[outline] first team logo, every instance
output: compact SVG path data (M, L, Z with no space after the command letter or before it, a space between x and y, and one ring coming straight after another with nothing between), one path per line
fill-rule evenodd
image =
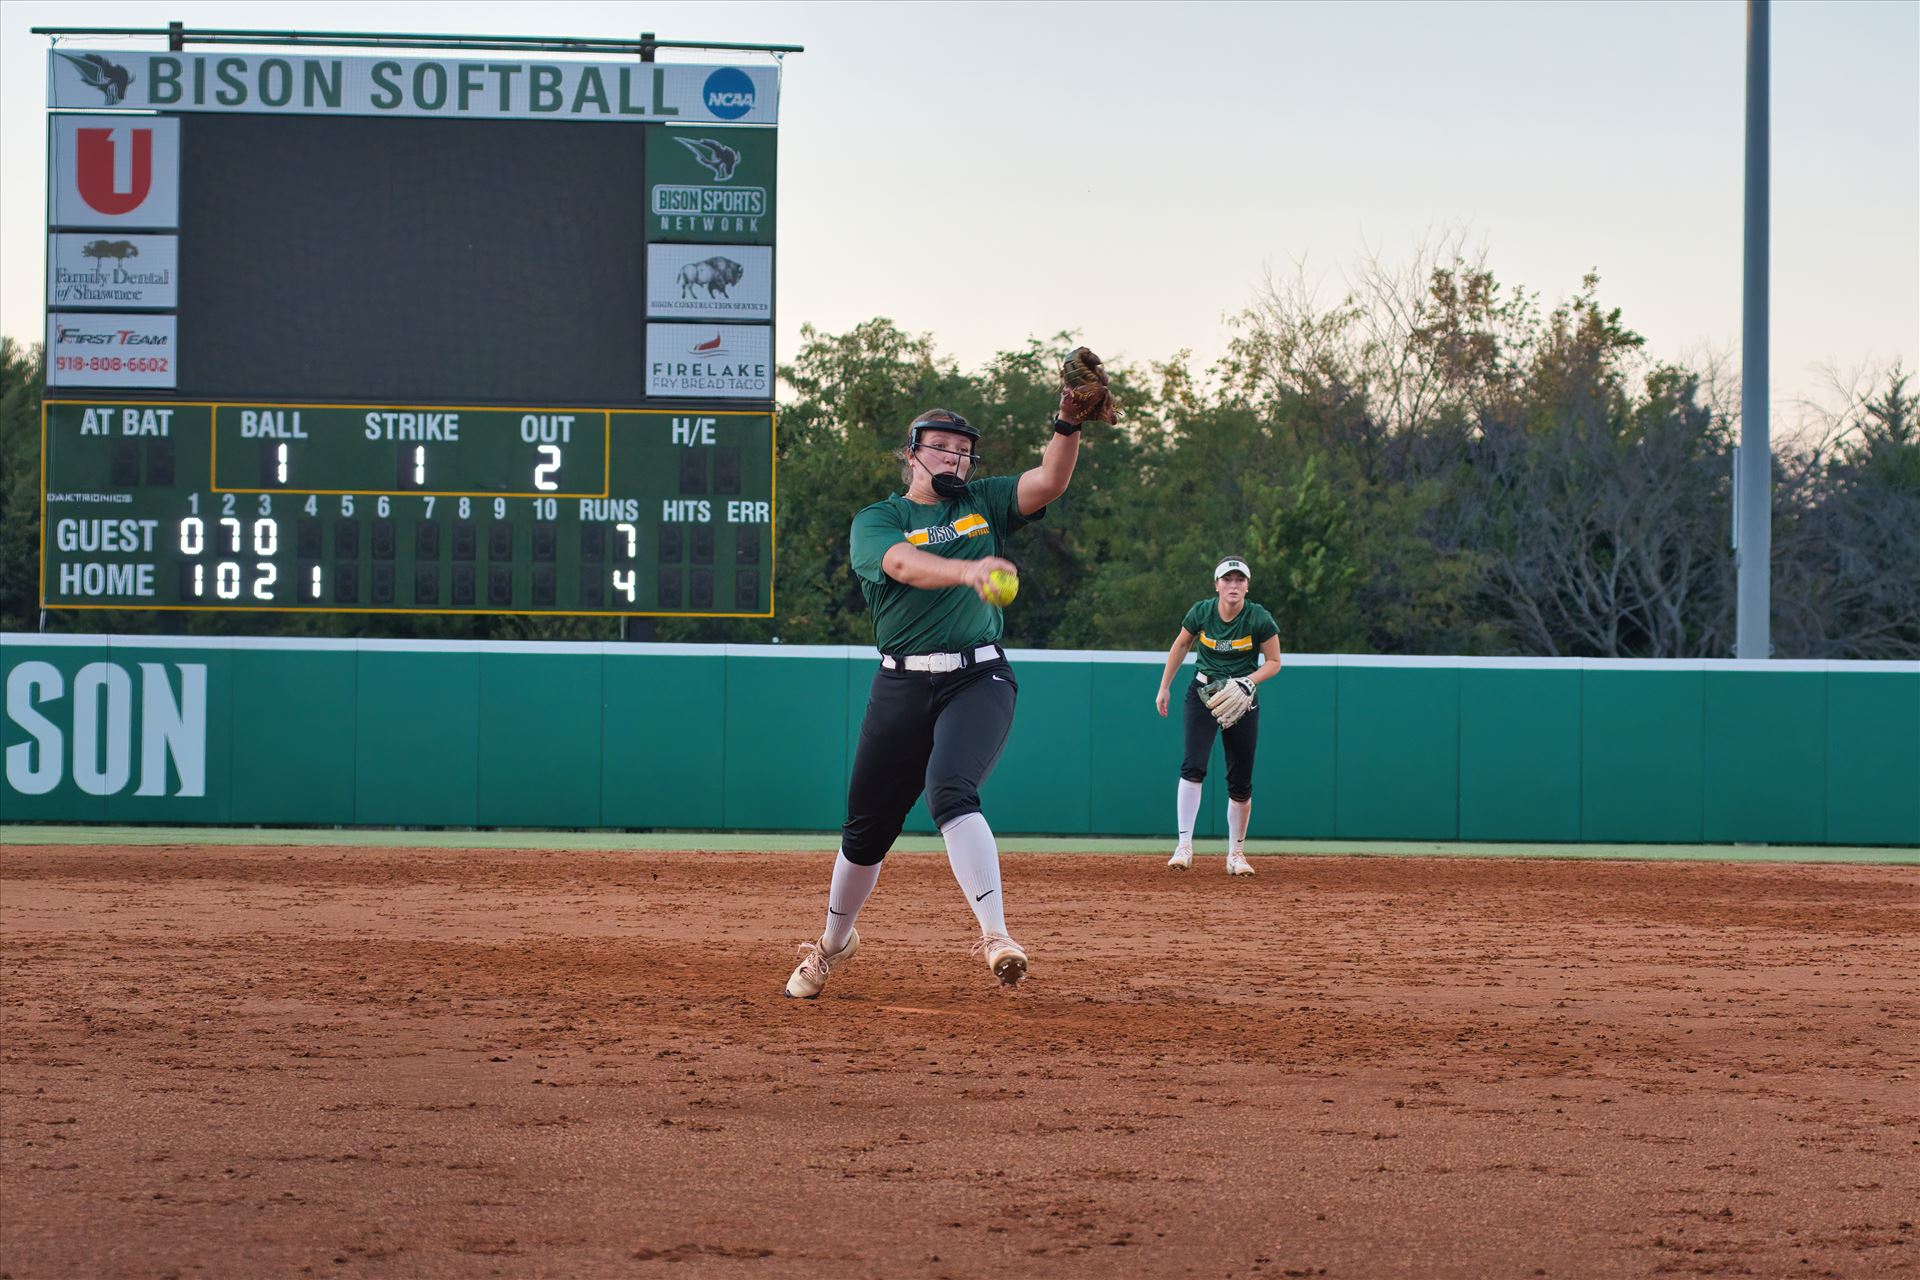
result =
M179 121L171 118L109 115L60 115L53 122L53 153L51 165L55 225L83 228L108 227L175 228L178 222L179 155Z

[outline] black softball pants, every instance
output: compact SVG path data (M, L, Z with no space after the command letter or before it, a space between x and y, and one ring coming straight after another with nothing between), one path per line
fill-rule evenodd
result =
M1245 801L1251 798L1253 768L1257 744L1259 707L1257 703L1232 727L1222 730L1201 698L1198 683L1190 683L1184 701L1184 752L1180 777L1195 784L1204 780L1215 734L1221 734L1226 764L1227 793L1230 800Z
M850 863L866 866L880 863L899 835L909 812L924 790L933 821L940 826L980 809L979 790L997 762L1011 728L1018 691L1012 669L1004 659L941 674L882 668L875 674L853 764L841 848Z

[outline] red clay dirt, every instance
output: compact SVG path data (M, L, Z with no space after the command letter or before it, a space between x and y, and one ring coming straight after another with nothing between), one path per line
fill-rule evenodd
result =
M0 1273L8 1277L1159 1276L1920 1276L1920 883L1911 867L1353 858L1257 858L1255 879L1229 880L1216 853L1182 876L1152 857L1014 855L1005 861L1012 926L1034 955L1028 987L1003 994L968 950L973 920L939 855L895 855L861 923L863 949L814 1003L782 998L796 943L818 929L832 855L162 847L85 849L13 846L0 851L4 1043L0 1045Z

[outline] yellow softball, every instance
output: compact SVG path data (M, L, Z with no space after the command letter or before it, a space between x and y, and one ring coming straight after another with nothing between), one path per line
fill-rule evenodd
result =
M1017 574L1004 570L992 570L984 594L984 599L989 603L1003 608L1012 602L1018 593L1019 581Z

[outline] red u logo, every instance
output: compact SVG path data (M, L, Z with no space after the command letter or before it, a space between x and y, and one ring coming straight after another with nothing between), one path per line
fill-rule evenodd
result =
M116 149L111 128L82 128L77 130L77 184L80 195L91 208L104 215L122 215L134 211L145 201L152 188L153 129L128 128L132 146L130 178L123 190L116 178Z

